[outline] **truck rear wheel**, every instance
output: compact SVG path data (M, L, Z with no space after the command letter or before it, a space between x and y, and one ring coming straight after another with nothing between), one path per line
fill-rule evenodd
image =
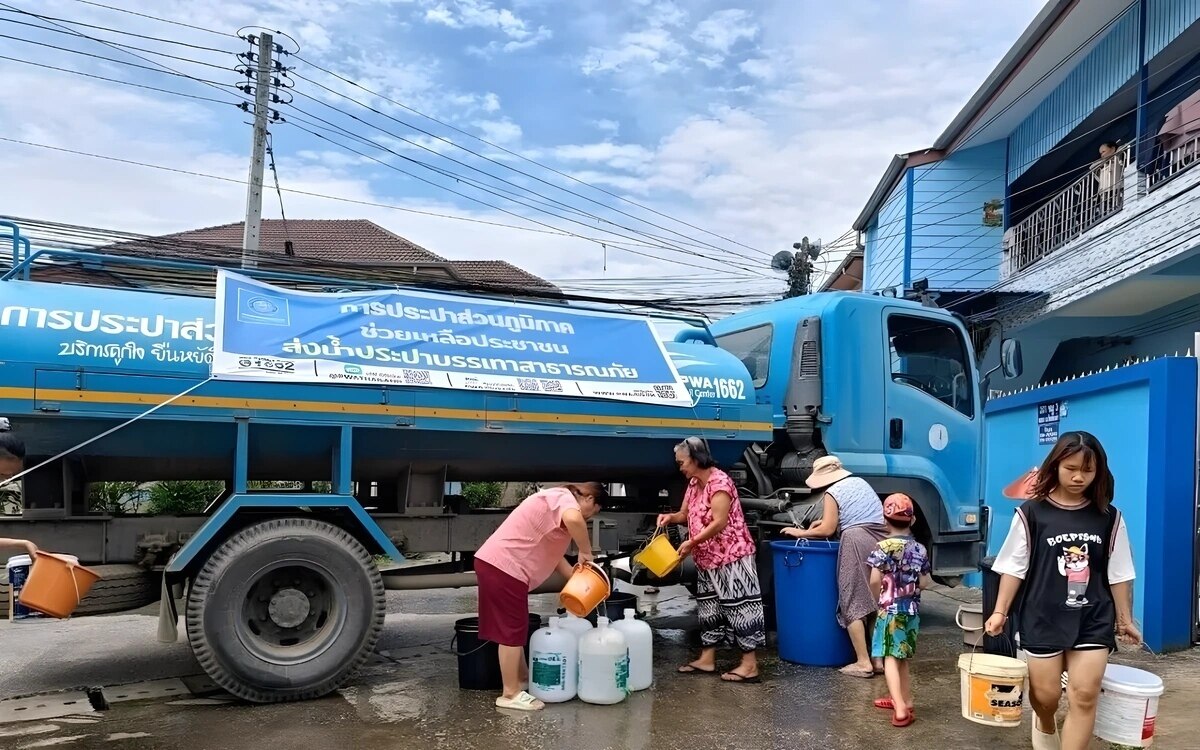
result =
M344 683L372 653L385 619L385 597L381 575L367 550L348 532L332 524L309 519L289 518L260 522L235 534L217 548L197 573L186 602L186 630L197 660L215 683L239 698L260 703L310 699L326 695Z

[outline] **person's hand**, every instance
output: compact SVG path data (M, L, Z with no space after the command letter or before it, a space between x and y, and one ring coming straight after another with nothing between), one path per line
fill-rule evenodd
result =
M799 539L802 537L803 530L798 527L784 527L781 531L784 535Z
M671 520L673 514L666 513L662 513L657 516L656 527L660 528L669 524L670 524Z
M38 547L31 541L26 540L25 545L28 555L32 558L36 557L38 551Z
M1127 622L1118 622L1117 629L1118 635L1122 643L1129 645L1142 645L1142 635L1138 629L1131 623Z
M590 550L584 550L580 549L578 555L578 563L583 564L593 563L594 559L594 556Z
M678 549L678 556L682 559L688 556L694 547L693 541L689 539L683 542Z
M995 637L1001 634L1007 621L1007 616L1000 613L993 613L984 624L984 630L987 635Z

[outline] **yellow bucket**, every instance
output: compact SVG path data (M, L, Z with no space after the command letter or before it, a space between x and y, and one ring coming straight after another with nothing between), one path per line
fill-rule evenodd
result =
M662 578L671 572L680 562L680 557L665 534L660 533L660 527L645 548L636 554L633 558L634 562L648 569L657 577Z
M959 655L959 662L962 717L971 721L989 726L1004 727L1015 727L1020 725L1023 711L1027 664L1021 660L992 654L977 654L973 652Z

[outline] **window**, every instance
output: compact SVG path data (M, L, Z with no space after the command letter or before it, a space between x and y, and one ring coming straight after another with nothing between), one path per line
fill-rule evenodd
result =
M895 315L888 318L888 331L891 353L891 376L893 381L919 390L953 408L970 418L974 416L973 388L967 357L967 348L959 330L950 324L926 318Z
M767 381L770 351L773 334L773 328L769 323L756 327L715 337L718 346L735 355L746 367L752 379L754 388L760 388Z

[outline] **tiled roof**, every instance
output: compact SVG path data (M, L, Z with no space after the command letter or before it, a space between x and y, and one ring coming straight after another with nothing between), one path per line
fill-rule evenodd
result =
M442 262L444 258L367 220L290 219L286 221L275 219L263 219L260 225L259 252L285 256L285 240L291 239L295 257L338 262L417 263ZM210 244L230 248L242 248L244 228L243 222L186 231L166 236L161 239Z
M450 265L455 274L465 282L520 287L533 287L541 289L557 290L555 285L505 261L450 261Z

